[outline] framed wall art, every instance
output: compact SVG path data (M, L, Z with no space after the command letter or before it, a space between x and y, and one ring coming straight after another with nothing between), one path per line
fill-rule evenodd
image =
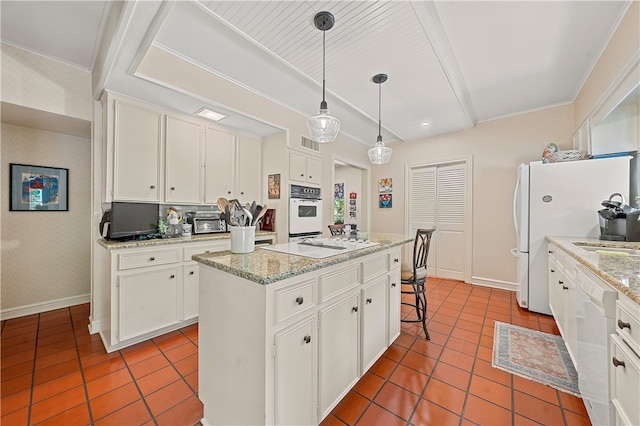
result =
M272 174L268 176L268 199L280 199L280 174Z
M392 208L392 194L379 194L379 208Z
M393 189L392 178L384 178L379 180L379 192L382 193L391 193Z
M69 173L68 169L62 168L10 163L10 211L68 211L68 199Z

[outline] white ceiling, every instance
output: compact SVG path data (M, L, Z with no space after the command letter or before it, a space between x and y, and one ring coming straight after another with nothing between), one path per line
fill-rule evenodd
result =
M278 130L198 94L177 91L174 86L136 74L136 66L152 44L307 116L316 115L322 95L322 33L313 26L313 16L325 9L335 15L336 25L326 33L326 77L327 99L331 113L342 121L342 135L371 146L376 140L378 121L378 88L370 79L379 72L390 75L382 87L382 125L384 142L417 139L472 127L477 122L572 102L626 10L629 1L217 1L135 2L116 3L101 1L1 1L1 40L100 74L98 91L104 87L192 114L205 104L229 116L219 123L265 135ZM103 59L107 67L96 70L98 47L106 33L113 45Z

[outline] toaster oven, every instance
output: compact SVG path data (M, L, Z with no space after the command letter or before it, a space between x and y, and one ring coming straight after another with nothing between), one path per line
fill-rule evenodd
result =
M222 233L227 232L227 225L225 220L221 216L220 212L212 211L197 211L195 212L187 212L187 223L192 224L192 230L193 234Z

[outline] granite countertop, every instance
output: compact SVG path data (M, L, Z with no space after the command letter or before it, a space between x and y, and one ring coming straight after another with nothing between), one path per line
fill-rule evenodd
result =
M230 233L226 233L217 233L194 235L190 237L183 237L163 238L144 240L121 241L113 240L108 240L102 239L97 241L101 246L109 250L148 247L152 247L182 243L192 243L213 241L220 240L230 240ZM277 233L268 231L256 231L255 234L258 237L266 237L271 236L275 239Z
M194 255L192 259L200 263L260 284L269 284L346 261L412 242L415 238L397 234L389 234L375 233L370 235L369 240L380 244L358 250L321 259L317 259L267 250L257 247L254 252L243 254L234 254L228 251Z
M606 241L590 238L548 236L547 239L596 274L614 288L640 305L640 256L621 256L602 254L582 249L579 245L608 248L619 248L640 250L640 242L626 242ZM580 244L577 246L573 243Z

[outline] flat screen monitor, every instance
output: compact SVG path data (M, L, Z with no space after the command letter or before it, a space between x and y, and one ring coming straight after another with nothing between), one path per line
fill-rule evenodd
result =
M119 202L112 202L111 206L109 238L113 239L117 239L157 233L159 212L159 205L151 203Z

